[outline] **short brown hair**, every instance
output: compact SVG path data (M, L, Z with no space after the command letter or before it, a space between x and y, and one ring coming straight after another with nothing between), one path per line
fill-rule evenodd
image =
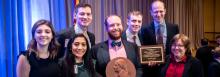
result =
M88 8L92 9L90 4L84 3L79 3L81 4L76 5L74 9L74 13L78 13L78 9L82 7L85 8L86 7L90 7Z
M129 13L127 17L127 19L130 19L131 15L135 15L136 16L141 15L139 16L143 17L142 13L139 11L133 11L129 12Z

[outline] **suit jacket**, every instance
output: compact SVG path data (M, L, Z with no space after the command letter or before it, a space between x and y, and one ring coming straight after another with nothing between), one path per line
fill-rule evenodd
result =
M194 58L191 56L187 56L187 59L185 64L184 65L184 69L182 77L204 77L203 72L203 70L202 65L198 59ZM170 56L167 56L166 58L166 62L164 66L161 71L161 77L165 77L166 75L166 73L170 63Z
M76 34L75 33L74 27L71 27L71 28L63 30L58 34L57 39L61 46L59 56L62 57L63 57L66 49L64 46L65 46L65 39L69 39L74 38L72 37ZM91 45L92 46L96 45L95 44L95 35L92 33L87 31L87 33L89 37Z
M109 61L110 61L110 57L109 50L108 41L104 41L106 42L102 42L98 44L93 47L92 48L91 50L93 59L97 60L96 61L96 71L104 77L106 77L105 73L106 67ZM137 77L141 77L142 76L142 72L141 65L139 61L138 55L137 53L138 49L137 45L134 44L126 41L124 40L122 40L123 45L124 45L127 56L128 59L135 65L137 72L136 71Z
M122 38L123 40L127 40L127 37L126 32L125 30L122 34ZM140 33L140 30L138 34L138 35L141 45L143 44L142 37Z
M142 26L141 30L141 34L143 43L143 45L156 45L156 41L155 28L153 21L151 24L146 26ZM166 23L167 36L166 45L166 52L167 56L170 52L169 53L170 47L170 42L173 37L180 32L179 31L178 25L174 24Z
M142 26L141 30L141 34L143 43L143 45L155 45L157 44L156 41L155 29L154 22L150 22L152 23L146 26ZM178 34L179 32L179 30L178 25L174 24L166 23L167 38L166 43L165 51L167 55L170 54L170 42L174 35ZM145 64L143 68L144 76L156 77L160 77L159 76L162 65L158 66L151 67L150 65L150 67L146 65Z
M196 58L200 60L203 65L204 71L204 73L205 77L209 77L207 76L208 72L208 67L210 63L213 59L211 58L213 58L212 53L212 51L213 47L207 46L202 46L204 47L200 47L197 51L196 54Z

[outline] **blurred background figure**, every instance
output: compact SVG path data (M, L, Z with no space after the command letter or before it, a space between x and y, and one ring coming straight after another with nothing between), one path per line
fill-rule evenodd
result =
M196 53L196 58L200 60L200 61L203 65L204 71L204 76L207 77L208 77L208 67L210 63L211 62L213 57L212 56L212 49L214 49L214 47L209 46L209 40L206 38L204 38L200 40L201 47L199 48L198 49Z
M214 59L210 64L208 68L208 77L220 77L220 50L214 50L213 53L213 57Z

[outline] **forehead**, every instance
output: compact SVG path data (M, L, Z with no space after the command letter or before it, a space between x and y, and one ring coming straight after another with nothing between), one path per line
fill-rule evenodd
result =
M107 20L108 24L120 23L121 25L121 21L120 17L116 16L110 16L110 18L109 16Z
M151 7L152 11L159 10L165 10L164 5L162 2L156 1L158 2L154 2Z
M131 20L134 19L142 20L142 16L140 15L130 15L130 18Z
M86 41L84 37L76 37L74 41L75 42L86 42Z
M51 29L48 25L42 24L44 25L39 25L36 29L36 30L47 29L51 30Z
M173 44L179 44L183 45L183 41L181 39L177 39Z
M91 8L89 7L79 7L78 9L78 13L81 12L87 12L91 13Z

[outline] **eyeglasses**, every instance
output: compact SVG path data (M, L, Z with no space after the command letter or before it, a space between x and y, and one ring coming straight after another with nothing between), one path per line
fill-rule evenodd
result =
M172 44L172 46L177 47L184 47L184 45Z

